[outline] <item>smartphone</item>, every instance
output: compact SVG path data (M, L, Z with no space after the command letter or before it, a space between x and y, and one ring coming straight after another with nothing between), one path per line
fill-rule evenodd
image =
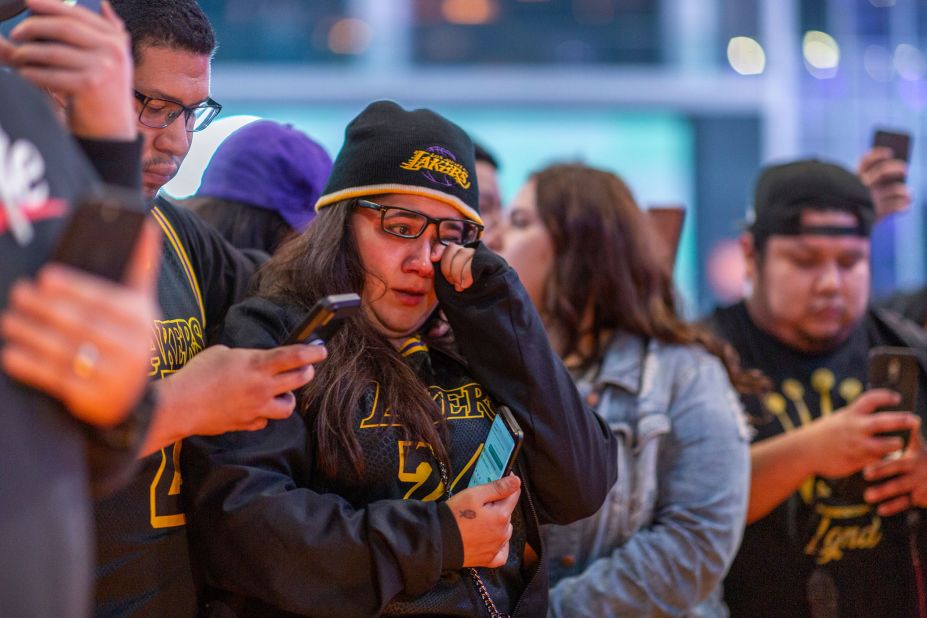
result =
M919 388L920 365L917 353L911 348L879 346L871 349L869 353L868 380L870 389L875 388L885 388L901 394L901 400L899 404L886 408L881 408L877 411L905 411L917 414L917 408ZM889 432L881 435L902 437L906 448L910 438L910 430L902 430L895 432Z
M101 12L101 0L61 0L66 4L73 6L82 6L94 12L99 13Z
M511 472L523 441L524 436L511 411L507 406L502 405L497 407L496 414L470 479L469 487L488 483L506 476Z
M658 237L663 241L661 256L670 272L674 269L676 256L685 218L685 207L680 205L652 205L647 208L646 212L649 220Z
M312 308L307 315L297 327L293 329L285 341L284 345L299 343L316 344L323 344L331 338L343 324L346 319L356 314L360 307L361 301L360 297L354 293L327 296L319 300Z
M0 21L4 21L13 17L24 11L26 8L25 0L0 0ZM96 13L101 13L101 4L102 0L62 0L62 3L73 6L82 6Z
M873 146L890 148L893 151L895 158L903 160L907 162L910 156L911 136L909 133L881 129L875 131L873 139Z
M80 198L56 243L51 260L121 283L147 216L147 212L141 194L116 187L105 187L99 191Z

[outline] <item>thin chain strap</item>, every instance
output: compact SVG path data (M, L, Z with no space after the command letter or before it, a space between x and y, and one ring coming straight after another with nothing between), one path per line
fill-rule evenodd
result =
M468 567L467 570L476 587L481 598L490 614L491 618L508 618L508 615L499 611L476 568Z
M480 596L489 613L491 618L509 618L507 614L500 612L484 583L476 568L468 567L464 570L466 570L477 589ZM451 492L449 482L449 475L446 467L443 462L438 461L441 478L445 491L445 498L451 498Z

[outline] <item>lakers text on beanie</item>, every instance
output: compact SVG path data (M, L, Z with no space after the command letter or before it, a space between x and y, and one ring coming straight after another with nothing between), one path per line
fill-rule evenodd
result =
M458 126L431 110L423 109L408 111L391 101L377 101L368 106L346 127L344 144L337 156L327 185L316 204L316 211L342 200L386 194L403 194L424 196L441 201L453 207L466 218L482 224L479 213L477 180L475 175L474 146L467 133Z
M315 215L314 205L326 182L332 166L331 158L322 147L305 134L291 126L271 121L255 121L237 130L224 140L214 154L204 173L197 195L217 198L239 202L263 209L277 212L289 226L298 232L303 231Z
M769 166L763 169L756 183L753 210L753 221L748 228L755 236L812 234L869 236L875 218L875 214L869 191L853 173L837 165L816 160L802 160L784 164ZM845 211L857 217L858 225L854 227L802 227L801 214L805 209Z

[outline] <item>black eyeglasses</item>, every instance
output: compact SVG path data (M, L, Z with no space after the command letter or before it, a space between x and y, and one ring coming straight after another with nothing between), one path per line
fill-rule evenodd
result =
M424 232L429 224L434 224L437 230L439 242L443 245L453 244L466 245L478 240L483 230L483 226L470 220L453 218L432 218L420 212L399 207L382 205L366 200L358 200L357 205L363 208L379 211L380 217L381 229L388 234L402 238L413 239L420 237Z
M147 127L157 129L165 128L171 124L183 113L185 126L188 132L198 132L206 128L220 112L223 107L209 97L205 102L193 107L188 107L178 102L161 99L147 96L135 90L133 95L143 105L139 115L139 122Z

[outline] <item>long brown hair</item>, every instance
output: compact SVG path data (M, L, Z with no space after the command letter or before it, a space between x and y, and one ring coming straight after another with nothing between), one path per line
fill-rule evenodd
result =
M439 461L448 466L447 450L444 444L446 426L426 387L389 341L374 328L363 312L359 312L326 344L329 354L327 360L317 366L315 378L298 393L299 409L310 417L315 429L316 462L324 474L334 478L338 470L339 452L347 457L359 476L363 471L363 452L355 434L356 411L372 388L379 387L378 405L398 420L406 437L431 445ZM322 209L305 233L282 246L258 274L257 294L281 304L301 306L308 310L318 299L326 295L352 292L361 293L368 273L362 263L351 225L351 215L357 200L346 200Z
M610 331L620 330L672 344L699 344L722 361L734 386L744 392L755 392L763 387L762 378L756 373L742 371L735 350L702 328L686 322L679 315L671 272L659 254L659 241L626 184L614 174L580 164L556 164L535 173L537 212L552 240L555 264L545 286L543 308L549 326L560 343L562 357L577 356L586 367L602 358Z

